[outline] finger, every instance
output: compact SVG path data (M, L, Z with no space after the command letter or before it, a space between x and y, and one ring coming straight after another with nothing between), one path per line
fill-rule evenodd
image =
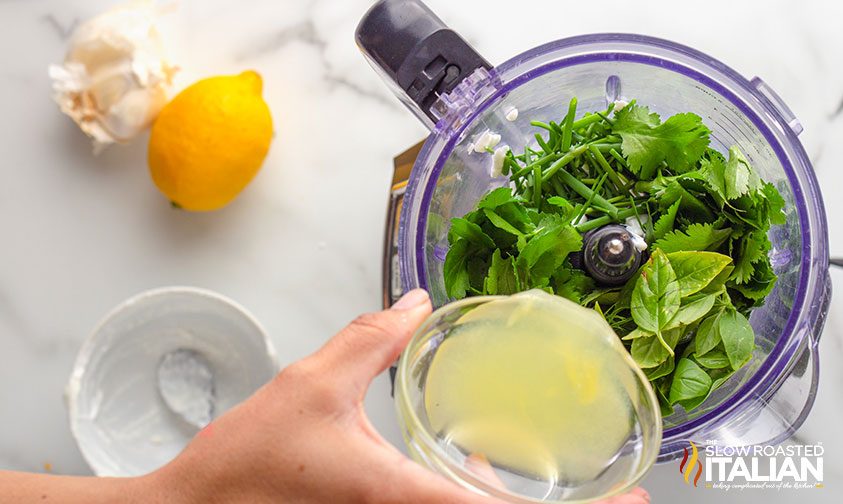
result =
M650 497L648 492L642 488L638 487L628 493L615 496L605 500L600 501L594 504L650 504Z
M431 312L431 305L428 294L423 289L416 289L404 295L390 310L360 316L341 331L320 349L314 357L319 361L320 368L327 374L334 377L338 385L352 387L362 396L372 379L383 371L395 361L417 328Z
M630 494L637 495L643 498L648 502L650 502L650 497L649 493L643 488L641 487L637 487L635 488L629 492Z
M501 489L505 489L505 486L496 473L485 455L481 453L473 453L466 458L464 466L477 477L493 487Z
M402 484L404 498L402 502L440 504L503 504L503 501L496 498L481 495L466 489L438 474L434 473L412 461L406 459L404 464L399 464L398 479Z

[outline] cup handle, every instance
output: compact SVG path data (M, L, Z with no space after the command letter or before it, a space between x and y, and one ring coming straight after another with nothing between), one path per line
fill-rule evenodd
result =
M356 30L355 37L357 44L370 63L394 93L425 125L428 129L432 130L438 118L432 113L431 108L440 95L449 93L461 82L479 68L490 70L492 66L454 31L450 29L420 0L379 0L363 17Z

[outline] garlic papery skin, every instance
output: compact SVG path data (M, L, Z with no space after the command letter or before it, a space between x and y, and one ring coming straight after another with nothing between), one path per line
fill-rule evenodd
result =
M49 66L49 75L53 82L54 97L62 112L70 116L93 141L95 153L113 142L127 142L148 127L168 101L168 93L177 68L168 61L160 33L156 25L162 11L150 1L136 1L110 10L82 24L71 37L70 46L63 64Z

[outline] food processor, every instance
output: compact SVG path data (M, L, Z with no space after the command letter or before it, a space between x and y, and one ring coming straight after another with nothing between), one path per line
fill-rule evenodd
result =
M360 23L356 35L359 47L401 101L431 130L425 143L397 158L385 247L385 304L401 292L420 287L428 290L436 307L447 303L442 270L448 247L447 235L450 219L466 214L488 190L509 184L508 178L493 174L493 156L469 149L481 134L491 131L501 136L500 144L521 148L534 142L531 121L560 118L571 97L577 97L581 110L603 110L611 101L636 99L664 117L690 111L698 114L711 129L711 146L722 152L737 144L762 178L776 185L786 202L786 224L772 228L770 260L780 280L763 307L753 311L751 319L757 341L752 361L719 388L700 407L688 413L679 408L663 419L664 434L658 461L663 462L679 457L690 444L734 446L780 443L802 425L814 401L819 369L817 348L831 297L827 227L820 189L808 156L798 138L803 127L781 98L760 78L747 79L713 57L677 43L646 36L614 33L585 35L549 42L493 67L424 5L417 0L383 0L375 4Z

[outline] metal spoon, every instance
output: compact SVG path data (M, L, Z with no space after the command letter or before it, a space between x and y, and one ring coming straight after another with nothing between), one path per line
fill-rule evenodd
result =
M197 429L202 429L210 423L214 414L215 392L214 377L211 367L206 358L196 351L188 349L178 349L164 355L159 362L157 370L158 386L160 394L168 408L186 422Z

